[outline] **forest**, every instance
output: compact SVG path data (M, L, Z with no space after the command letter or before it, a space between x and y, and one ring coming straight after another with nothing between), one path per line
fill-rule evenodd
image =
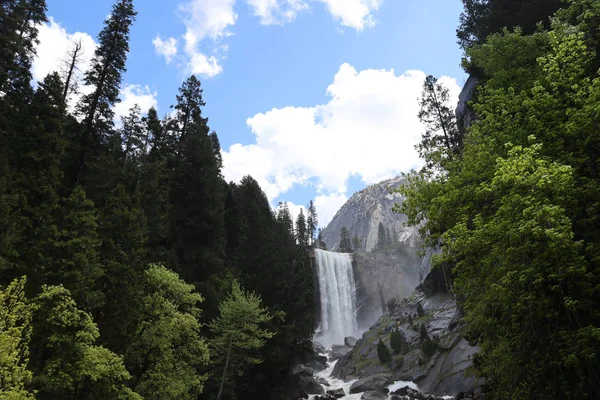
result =
M132 0L116 1L97 38L99 45L83 82L95 90L82 96L73 110L68 105L75 94L74 76L79 50L76 45L65 55L69 69L48 75L42 82L32 82L30 70L40 23L47 21L45 0L8 0L0 5L0 399L111 399L286 398L282 392L293 358L309 347L314 328L313 277L306 249L313 240L317 223L313 202L294 231L290 212L284 204L275 213L257 182L248 175L238 184L224 181L219 141L202 112L205 105L200 81L192 75L181 84L171 115L161 119L153 108L144 116L136 106L116 125L113 110L126 66L130 28L136 16Z
M79 58L76 45L65 55L70 68L49 75L41 82L32 82L31 68L40 24L47 20L45 0L3 0L0 6L0 399L285 399L294 359L310 350L315 324L314 279L307 248L325 246L315 234L318 223L313 202L294 222L285 203L274 211L258 183L249 175L237 183L224 181L219 138L209 127L200 79L192 75L183 81L170 114L161 118L154 108L145 113L135 106L117 124L114 113L129 51L129 31L137 16L132 0L117 0L97 37L98 47L83 82L94 90L81 96L75 107L68 106L78 90L73 74ZM427 246L439 249L432 266L448 272L448 288L456 295L464 316L468 340L480 347L473 373L485 378L489 399L599 399L600 395L600 0L462 0L464 7L456 37L464 50L463 69L480 82L470 105L478 118L468 127L458 125L447 90L431 75L424 83L419 117L427 129L416 149L426 162L422 170L404 174L408 184L398 189L407 198L400 209L412 224L419 225ZM380 227L378 249L390 250L390 234ZM359 247L345 232L344 249Z
M427 128L417 148L427 164L422 170L405 175L408 184L398 190L407 197L399 210L407 215L411 224L419 225L428 246L439 250L432 264L448 273L447 286L456 296L465 318L467 339L481 348L475 359L476 374L485 378L486 393L490 399L600 399L600 77L600 2L595 0L545 1L498 1L463 0L465 8L457 34L465 51L463 67L480 81L470 105L477 117L470 127L459 126L448 100L448 91L431 76L425 81L419 116Z

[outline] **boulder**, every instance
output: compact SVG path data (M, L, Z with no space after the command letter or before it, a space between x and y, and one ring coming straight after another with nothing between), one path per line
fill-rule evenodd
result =
M325 391L322 386L318 383L314 377L300 376L300 383L303 390L308 394L325 394Z
M361 397L361 400L387 400L387 395L380 392L374 391L368 391L364 393L363 393Z
M329 386L329 382L325 379L322 377L316 377L317 382L322 385L325 386Z
M292 370L292 374L300 376L311 377L314 375L314 370L311 368L301 364L295 366Z
M349 353L352 349L351 347L348 347L344 345L333 345L332 347L331 354L331 358L332 360L336 360Z
M337 399L338 398L342 398L346 396L345 392L343 388L340 388L336 389L328 390L327 393L328 395L333 397Z
M317 342L313 342L313 350L319 354L325 354L327 351L323 345L321 343Z
M345 346L350 347L354 347L358 341L359 340L353 337L346 337L344 340L344 342Z
M300 399L300 398L304 399L308 398L308 395L302 386L300 377L296 375L290 375L286 380L283 385L283 390L287 397L291 399Z
M391 374L379 374L371 376L355 381L350 388L350 393L358 393L370 391L376 391L382 393L387 394L388 392L387 386L391 383Z

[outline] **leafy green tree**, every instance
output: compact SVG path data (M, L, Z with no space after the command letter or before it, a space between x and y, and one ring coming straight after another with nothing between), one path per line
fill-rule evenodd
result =
M378 357L381 363L386 364L392 361L391 356L391 355L388 348L387 347L380 338L378 345L377 346L377 351Z
M41 294L36 297L32 320L34 328L31 344L31 360L30 365L34 373L33 386L38 392L37 399L100 399L113 398L137 400L142 398L125 385L130 376L123 364L122 358L105 348L95 344L99 334L90 314L78 309L68 290L60 286L43 286Z
M0 291L0 398L22 400L35 399L35 393L28 390L32 377L32 372L27 369L29 358L29 343L31 332L31 306L25 296L25 288L26 278L22 277L11 282L6 289Z
M160 265L152 264L144 274L141 299L132 324L127 325L132 329L125 355L126 364L132 375L131 388L146 398L171 399L196 399L202 391L206 377L203 371L208 361L208 348L200 332L201 326L199 321L200 313L199 305L203 300L202 296L194 291L193 285L187 284L175 273Z
M538 23L542 22L547 29L550 25L550 18L564 3L560 0L524 0L516 3L509 0L462 0L464 9L460 17L460 25L457 31L459 42L465 50L474 45L483 43L492 34L501 32L504 27L511 29L515 27L521 27L526 34L531 34L535 32Z
M419 100L420 109L418 115L419 120L422 122L426 129L422 136L421 142L416 147L420 156L426 161L426 167L430 170L436 170L445 169L445 164L459 154L462 146L462 136L459 131L454 112L451 107L449 93L448 89L438 82L438 79L430 75L425 79L421 96Z
M223 369L217 399L221 398L225 382L229 379L230 370L240 374L245 364L258 364L262 362L255 352L265 345L267 340L273 337L274 333L261 327L273 318L266 308L261 307L261 298L254 293L245 291L235 280L232 284L230 296L219 306L220 316L209 325L214 336L211 342L211 347L215 349L216 355L213 362L218 366L218 370Z
M301 208L296 221L295 227L296 233L296 238L299 244L303 246L308 246L309 242L309 232L307 228L307 223L304 213Z
M597 177L598 128L593 122L598 114L598 104L590 94L598 92L597 70L600 11L597 2L574 0L568 9L559 13L549 32L526 38L518 31L490 37L487 44L473 48L471 61L485 69L490 78L480 91L474 107L479 119L467 133L460 159L449 163L447 176L426 177L417 174L409 176L404 209L411 223L423 222L423 232L428 245L441 245L442 254L433 258L434 266L452 265L456 292L466 315L467 336L482 349L476 359L476 366L486 379L487 393L498 399L596 398L600 396L600 388L593 365L598 365L600 315L597 311L599 294L598 247L600 186ZM533 64L532 68L513 84L508 77L517 75ZM520 45L532 50L532 57L521 54ZM502 59L501 53L520 56L510 61Z
M353 251L352 248L352 244L349 235L348 229L345 226L341 228L340 235L340 240L338 248L339 251L343 253L349 253Z

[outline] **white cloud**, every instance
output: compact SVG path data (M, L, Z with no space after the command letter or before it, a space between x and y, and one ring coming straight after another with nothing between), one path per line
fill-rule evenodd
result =
M383 2L383 0L314 0L325 3L327 9L332 16L344 26L360 30L375 24L375 20L373 16L373 12L377 11L380 6Z
M120 118L129 114L129 110L138 104L143 114L145 113L152 107L158 108L158 103L156 98L157 93L152 91L148 86L135 85L131 84L125 84L120 91L120 96L121 102L117 103L114 108L115 116L115 120L120 124Z
M294 20L297 14L302 11L308 9L308 4L303 0L245 0L252 10L254 15L260 17L260 24L265 25L282 24L286 22L290 22Z
M69 33L50 16L49 21L39 26L39 43L36 48L37 54L32 64L32 75L35 81L42 81L46 75L57 70L62 75L67 53L74 43L80 41L82 45L81 59L76 72L76 78L81 81L86 71L91 67L91 63L97 44L89 34L81 32ZM138 103L144 113L152 106L157 107L156 93L151 91L148 86L125 84L121 89L120 94L121 102L116 104L114 108L116 123L120 124L120 117L127 114L130 108ZM80 85L78 89L78 95L70 97L69 106L72 111L82 95L90 93L94 88L90 86Z
M337 21L344 26L360 30L375 24L375 20L373 16L373 12L377 11L384 0L246 0L255 15L260 17L261 24L265 25L280 24L292 21L298 13L309 8L308 1L323 3L328 11L333 17Z
M332 220L336 213L349 198L343 193L333 193L335 194L324 195L320 195L316 197L314 202L317 213L318 219L319 227L324 227Z
M190 73L211 77L221 74L222 70L218 57L214 55L208 55L200 49L202 43L209 39L216 45L223 38L231 35L229 28L234 25L237 19L237 14L234 10L235 0L191 0L178 6L186 29L184 36L184 51L187 57L186 70ZM221 48L217 47L215 51Z
M155 48L156 53L164 57L167 64L169 64L177 53L177 41L175 38L171 37L165 40L163 40L158 34L152 42Z
M83 74L89 67L96 48L96 44L93 38L89 34L81 32L77 32L70 34L51 17L49 17L49 22L39 25L39 32L38 37L40 41L36 48L37 55L34 60L31 69L34 80L39 81L43 80L49 73L62 70L67 57L67 52L72 45L76 42L81 41L82 47L82 54L78 77L81 78Z
M372 184L422 165L414 146L419 141L424 128L417 117L418 101L425 76L425 72L413 70L397 75L391 70L366 70L358 72L348 64L343 64L327 89L330 99L328 103L309 107L287 107L260 113L248 119L247 123L255 137L255 143L249 145L235 144L223 152L224 174L228 179L238 181L243 175L250 174L257 180L271 201L290 190L296 185L316 184L319 197L315 200L324 224L345 200L347 191L346 183L350 176L358 176L365 184ZM460 89L454 79L444 77L440 80L449 87L455 105Z

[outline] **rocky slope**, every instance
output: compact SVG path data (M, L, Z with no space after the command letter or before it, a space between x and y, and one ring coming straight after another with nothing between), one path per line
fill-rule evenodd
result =
M419 288L409 298L401 300L389 311L384 314L358 341L353 349L340 358L333 371L332 375L340 379L348 380L357 378L361 379L388 374L391 381L399 380L416 382L420 391L439 396L446 395L455 396L462 392L466 393L477 392L482 380L478 378L472 364L472 358L478 349L469 345L462 335L459 312L454 299L451 295L441 292L429 295ZM380 362L377 352L377 345L380 338L390 350L391 332L397 328L408 344L406 348L398 354L392 354L392 362L385 364ZM420 337L420 328L423 324L428 335L436 344L434 353L429 356L424 353ZM419 315L419 303L424 311Z
M341 208L323 231L322 236L329 249L334 251L338 248L341 228L345 226L349 230L350 238L357 236L361 241L361 247L355 251L371 251L377 242L378 228L380 221L391 232L396 233L399 240L409 247L417 249L421 243L416 227L404 227L403 224L406 220L406 216L392 211L395 203L402 203L403 197L397 193L391 194L389 188L395 188L402 184L402 178L398 177L370 186L354 194Z

